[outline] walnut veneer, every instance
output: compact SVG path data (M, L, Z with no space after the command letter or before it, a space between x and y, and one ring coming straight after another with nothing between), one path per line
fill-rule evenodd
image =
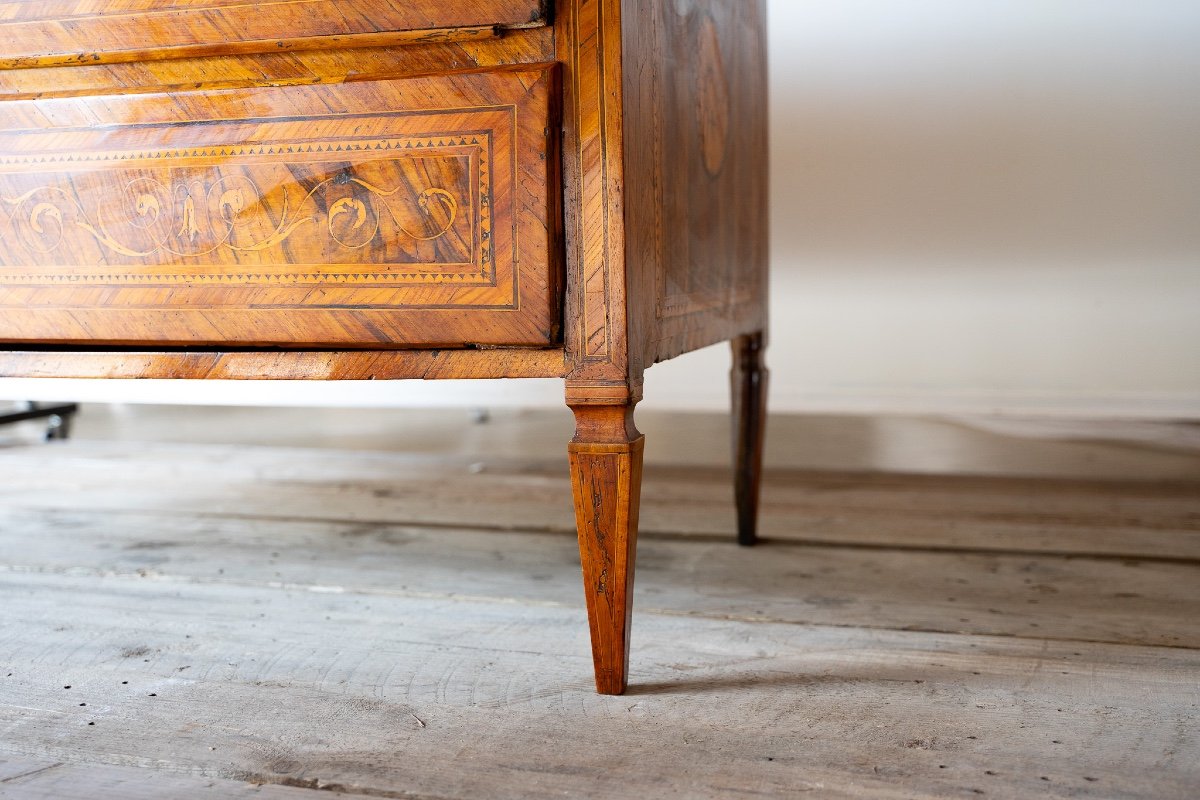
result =
M733 340L734 436L739 542L753 544L765 403L766 207L765 41L762 0L286 0L260 4L234 0L0 0L0 376L294 379L406 379L561 377L578 426L569 453L598 690L620 694L626 685L643 439L632 422L645 369L656 362L722 340Z

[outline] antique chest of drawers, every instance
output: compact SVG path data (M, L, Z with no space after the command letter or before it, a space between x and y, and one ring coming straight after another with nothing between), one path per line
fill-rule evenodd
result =
M733 341L735 477L740 542L753 543L765 398L766 206L765 40L761 0L168 0L0 0L0 376L306 379L417 379L561 377L578 429L568 448L598 690L617 694L625 689L643 440L631 420L645 369L657 361L724 340Z

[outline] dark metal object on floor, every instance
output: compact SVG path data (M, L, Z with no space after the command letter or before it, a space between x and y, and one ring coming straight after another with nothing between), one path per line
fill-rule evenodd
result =
M79 408L76 403L44 405L34 402L29 402L26 410L0 414L0 425L16 423L36 419L47 419L46 440L66 439L69 435L71 423Z

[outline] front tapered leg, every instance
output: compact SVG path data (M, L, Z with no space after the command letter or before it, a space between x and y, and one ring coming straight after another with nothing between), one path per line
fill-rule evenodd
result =
M570 470L597 689L602 694L623 694L627 684L632 601L644 437L633 427L632 404L623 406L571 405L576 417L576 435L569 445Z

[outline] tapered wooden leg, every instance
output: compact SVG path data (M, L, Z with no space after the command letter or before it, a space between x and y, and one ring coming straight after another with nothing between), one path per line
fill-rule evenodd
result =
M597 690L603 694L623 694L627 685L631 615L644 437L633 427L632 404L623 406L571 405L576 417L576 434L569 446L569 460Z
M757 526L765 426L768 372L763 361L765 342L762 332L738 337L732 341L733 357L731 380L733 415L733 445L735 476L735 499L737 511L738 544L752 547L757 541Z

